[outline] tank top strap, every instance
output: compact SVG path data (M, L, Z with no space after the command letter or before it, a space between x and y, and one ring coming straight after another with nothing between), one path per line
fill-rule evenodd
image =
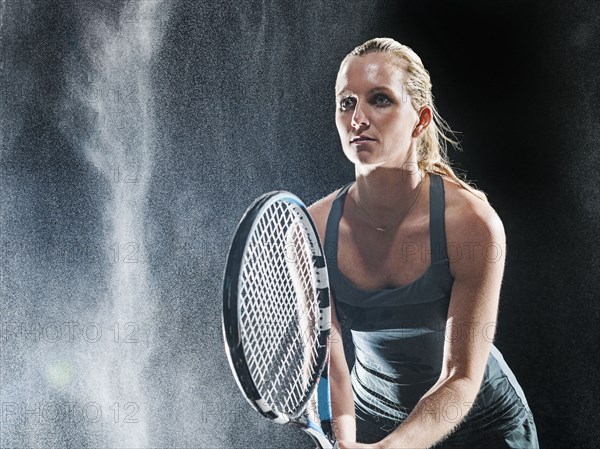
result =
M448 259L447 250L447 245L445 227L445 191L442 177L434 173L430 173L430 228L431 260L431 264Z
M351 182L341 188L333 202L328 218L324 245L326 258L328 264L333 264L337 263L338 236L339 232L339 223L342 217L345 197L349 189L355 182Z

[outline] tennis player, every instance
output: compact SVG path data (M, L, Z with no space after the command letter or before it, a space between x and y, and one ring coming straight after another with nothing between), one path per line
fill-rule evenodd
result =
M310 209L324 243L334 304L334 335L331 348L330 381L336 432L340 448L421 448L425 447L504 448L539 448L534 420L521 386L493 343L506 250L504 225L483 194L453 173L446 154L446 143L455 144L451 130L437 112L433 101L430 77L417 54L408 47L388 38L377 38L358 46L342 61L336 81L336 123L344 153L355 166L355 180L312 205ZM348 370L340 336L340 325L350 329L356 357L351 374Z

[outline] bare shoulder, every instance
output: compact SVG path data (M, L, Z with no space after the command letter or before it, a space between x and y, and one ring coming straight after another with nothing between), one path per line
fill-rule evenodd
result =
M504 231L501 219L491 205L487 202L479 198L453 181L444 177L444 182L446 209L445 215L446 225L446 231L456 237L461 236L467 237L480 235L481 233L494 235L503 234Z
M503 223L497 213L489 203L481 199L451 180L444 178L446 206L445 212L446 234L450 260L452 260L451 251L465 255L469 253L470 257L457 257L451 265L452 270L459 270L461 265L479 264L488 260L498 258L504 258L506 241Z
M308 207L308 210L318 230L321 241L324 241L327 221L333 202L337 195L340 189L339 189L320 199Z

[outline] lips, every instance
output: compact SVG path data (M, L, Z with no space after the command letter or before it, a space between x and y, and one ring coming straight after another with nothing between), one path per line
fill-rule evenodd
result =
M361 135L354 137L351 141L351 143L359 143L369 141L375 141L375 139L362 135Z

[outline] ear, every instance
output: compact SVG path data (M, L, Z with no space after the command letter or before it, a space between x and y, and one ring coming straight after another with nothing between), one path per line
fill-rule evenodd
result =
M421 108L419 112L419 120L414 129L411 137L416 138L423 134L425 130L429 125L432 119L432 111L430 107L426 105Z

